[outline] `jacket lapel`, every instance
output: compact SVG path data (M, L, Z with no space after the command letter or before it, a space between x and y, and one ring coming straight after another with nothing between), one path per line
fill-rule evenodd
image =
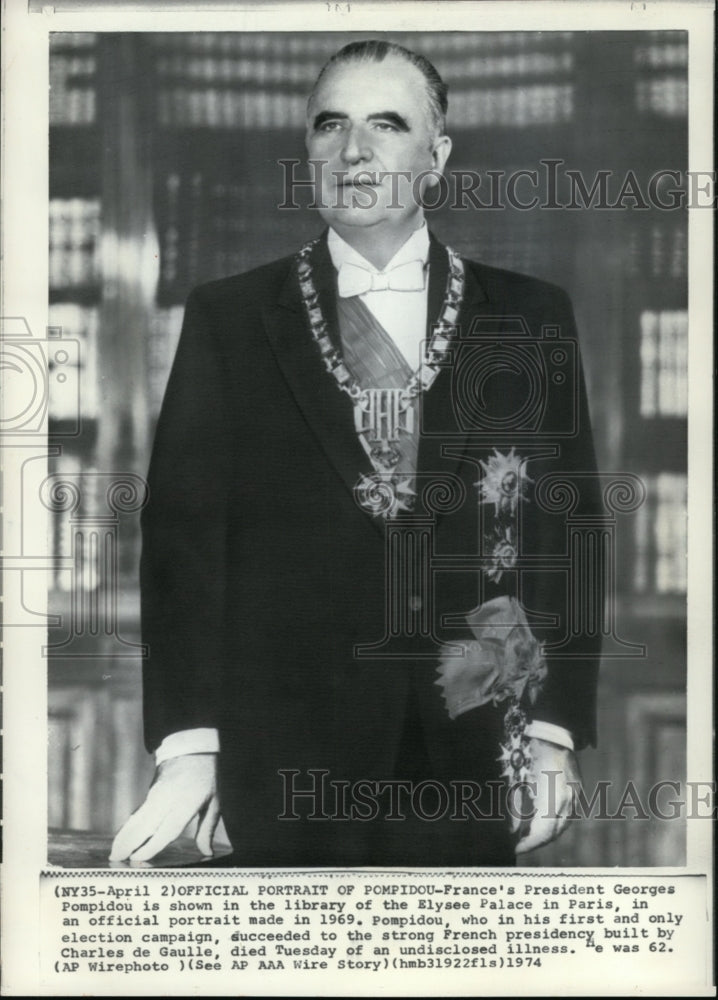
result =
M347 489L352 493L361 475L372 475L373 469L354 428L353 406L347 394L340 391L334 379L325 369L309 330L295 267L293 265L275 302L262 311L268 337L277 361L309 426ZM453 473L460 464L469 435L459 429L452 403L452 367L450 363L438 376L430 390L423 395L421 405L421 435L417 470L419 474ZM325 231L312 251L313 275L322 310L335 345L339 346L336 300L336 274L328 251ZM445 248L431 235L427 328L429 338L445 297L448 262ZM458 336L465 335L475 317L490 312L490 302L468 263L465 267L465 290L459 321ZM384 534L384 520L367 514L377 530Z
M453 383L454 357L438 375L430 390L422 398L421 426L422 430L418 461L418 474L454 473L461 462L470 434L459 427L453 397ZM494 308L469 263L464 262L465 284L462 306L459 314L456 343L466 337L472 323L476 317L489 314ZM431 336L431 327L438 317L444 297L448 267L448 258L444 247L432 235L430 249L430 279L427 338Z
M295 267L293 265L276 302L263 310L263 317L268 337L277 361L303 415L329 460L348 490L352 493L362 473L369 475L373 470L354 428L353 405L348 395L339 389L333 377L326 370L310 333ZM338 346L338 333L336 307L336 276L327 247L325 232L312 252L313 276L323 314L327 321L332 339ZM374 518L378 528L384 529L378 518Z

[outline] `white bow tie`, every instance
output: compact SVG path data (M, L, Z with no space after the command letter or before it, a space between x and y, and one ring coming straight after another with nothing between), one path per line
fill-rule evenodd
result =
M344 262L338 270L338 290L340 297L351 297L370 291L392 290L397 291L416 291L423 290L425 285L424 263L420 258L396 266L385 272L377 273L352 262Z

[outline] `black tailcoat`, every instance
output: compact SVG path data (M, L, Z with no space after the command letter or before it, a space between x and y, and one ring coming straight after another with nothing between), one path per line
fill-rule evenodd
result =
M373 471L355 433L351 401L326 371L309 331L292 256L243 274L200 287L189 296L181 338L158 425L149 476L150 500L143 514L142 595L143 637L151 648L144 675L146 739L150 751L175 730L212 726L221 732L220 777L223 815L240 865L509 863L512 853L504 822L449 815L436 821L411 819L351 819L328 784L324 801L296 798L287 805L285 790L311 787L325 770L324 782L388 781L399 777L486 782L498 779L502 709L488 706L450 720L437 684L437 642L469 636L461 616L503 592L519 597L540 640L560 644L559 656L548 655L549 680L535 708L536 717L569 728L578 747L593 741L597 638L571 627L566 508L536 496L550 476L581 486L571 512L593 516L598 510L593 450L570 301L562 290L534 279L465 261L466 284L456 352L422 400L417 515L427 532L430 567L419 592L404 600L418 616L429 603L429 636L410 615L386 643L390 575L385 522L359 509L353 492L360 474ZM527 461L531 492L520 506L521 555L528 568L490 580L476 562L490 505L481 505L476 484L493 448L506 455L513 446ZM336 337L335 273L323 237L311 253L324 315ZM447 251L432 237L430 253L429 324L441 309L447 274ZM422 807L427 814L441 811L428 790ZM376 644L373 657L358 655L357 648ZM316 818L277 818L291 812Z

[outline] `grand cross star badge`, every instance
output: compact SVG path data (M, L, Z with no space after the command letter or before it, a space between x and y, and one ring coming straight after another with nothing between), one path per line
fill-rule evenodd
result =
M523 470L524 460L512 447L508 454L502 454L496 448L487 461L480 460L483 476L475 485L479 488L480 504L494 506L493 521L489 526L484 537L484 546L487 556L483 568L488 578L493 582L499 582L504 572L514 567L518 556L517 541L518 535L517 526L519 501L527 501L526 493L529 483L533 481Z
M479 460L485 475L475 484L479 489L482 504L494 503L496 519L508 516L513 517L516 513L519 500L524 499L528 481L532 481L523 470L524 459L512 449L506 456L495 449L493 455L489 457L487 462Z

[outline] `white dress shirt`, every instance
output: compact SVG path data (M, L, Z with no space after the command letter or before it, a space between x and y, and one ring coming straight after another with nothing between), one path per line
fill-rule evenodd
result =
M428 272L429 238L427 226L425 224L414 232L384 268L380 270L368 261L330 228L328 238L328 248L334 267L338 272L344 263L353 263L376 275L383 274L404 263L419 259L425 266L424 288L416 291L396 291L388 289L379 291L369 291L359 296L391 337L413 371L420 366L423 356L423 344L426 338L426 328L428 297Z
M425 266L424 287L415 291L371 290L359 296L391 337L413 370L417 369L422 361L427 322L429 234L425 223L415 231L397 252L384 269L376 268L330 228L328 236L328 248L333 264L337 271L347 262L358 265L374 274L381 275L395 267L413 260L421 260ZM165 738L155 753L156 765L172 757L192 753L214 753L220 751L218 731L212 728L198 728L174 733ZM527 727L525 735L553 743L573 751L573 741L570 733L562 727L534 719Z

